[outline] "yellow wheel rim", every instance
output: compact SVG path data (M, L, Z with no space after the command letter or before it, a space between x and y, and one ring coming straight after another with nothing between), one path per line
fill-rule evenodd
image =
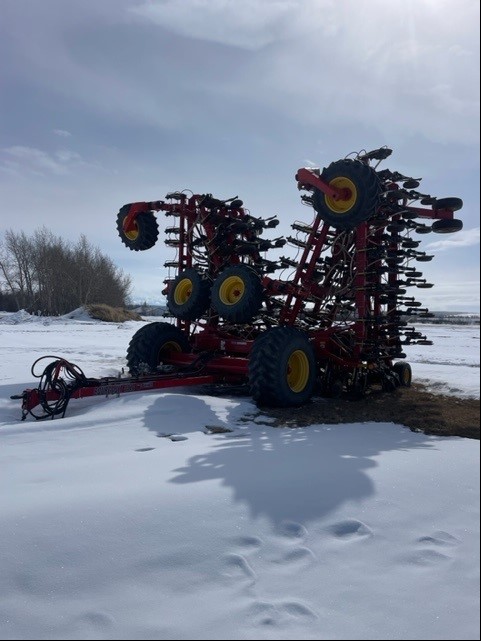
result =
M159 350L158 359L159 362L162 362L162 358L168 355L169 352L182 352L181 346L177 342L173 341L169 341L164 343Z
M335 200L331 197L327 195L325 197L326 204L330 210L337 214L345 214L354 206L357 200L357 190L355 185L349 178L340 176L330 181L329 184L333 188L346 191L346 195L339 200Z
M234 305L240 301L245 292L245 282L238 276L230 276L222 283L219 289L219 297L222 303L226 305Z
M183 278L177 285L174 291L174 300L177 305L184 305L189 299L192 293L192 287L193 289L192 281L188 278Z
M139 234L139 229L136 221L133 222L134 228L132 229L124 232L125 235L129 240L134 241L138 238ZM125 223L126 218L125 217L123 223Z
M289 386L292 391L298 393L303 391L308 383L310 370L309 361L304 351L300 350L295 350L289 358L287 366L287 381Z
M405 386L408 386L410 381L410 373L408 369L406 368L404 368L403 377L403 381Z

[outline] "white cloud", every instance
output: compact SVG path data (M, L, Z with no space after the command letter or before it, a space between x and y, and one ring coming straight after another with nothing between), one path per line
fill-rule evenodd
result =
M161 2L146 2L139 6L132 7L131 11L141 17L183 36L216 42L224 45L253 50L259 49L293 33L295 26L299 24L299 16L302 12L300 0L244 0L240 2L236 0L165 0Z
M316 162L309 159L304 159L304 163L306 167L311 168L318 168L319 166L319 162Z
M477 55L479 3L468 0L415 0L366 1L328 0L166 0L145 2L131 10L138 16L182 36L255 51L228 78L219 80L215 88L216 95L237 96L241 102L248 98L250 105L259 103L316 127L344 124L379 128L389 141L397 136L421 135L438 142L458 142L475 144L479 118L478 84L472 79L479 76Z
M36 173L44 174L46 173L60 175L67 173L67 169L62 161L56 159L47 153L39 149L25 146L13 146L2 150L2 158L4 166L11 170L15 170L20 173L22 169Z
M260 69L259 73L276 102L294 108L299 116L318 124L334 121L378 127L390 137L400 133L422 135L437 141L475 143L479 120L478 84L471 79L479 74L477 57L466 58L450 53L450 45L456 47L460 42L475 52L477 33L466 22L462 25L458 16L451 20L446 12L434 11L424 3L413 4L384 1L381 11L375 12L375 3L358 2L354 3L339 2L329 8L332 21L339 26L340 31L331 37L320 29L315 33L307 33L303 39L284 50L273 52L269 69ZM473 3L464 3L467 13L474 19ZM321 20L321 14L313 12L313 23Z
M464 230L451 234L450 234L448 238L430 243L426 246L427 250L438 251L442 251L462 248L472 246L479 245L480 241L480 227Z
M479 126L479 1L469 0L285 0L141 0L114 4L104 3L79 3L75 8L81 15L60 12L40 18L42 28L29 33L28 45L11 57L22 64L16 73L74 100L76 104L117 121L128 120L165 129L185 130L186 126L217 129L215 117L230 118L237 124L259 111L259 120L243 124L261 129L263 118L275 122L287 116L297 127L313 126L313 137L329 138L329 128L374 130L384 144L418 136L440 143L476 145ZM119 33L124 33L121 53L115 53ZM221 44L230 50L206 46L204 42ZM165 38L165 29L184 38ZM156 40L155 24L162 28ZM55 75L55 87L48 79Z
M63 137L67 138L72 136L72 135L69 131L61 129L54 129L53 132L56 135L60 137Z
M17 145L6 148L0 149L0 169L8 173L18 175L54 175L59 176L69 174L72 169L81 166L91 166L97 169L101 167L96 163L90 163L83 160L80 154L74 151L66 149L60 149L50 153L37 148L26 146Z
M59 150L55 152L55 156L59 162L63 163L76 162L82 162L81 156L76 152L71 151L63 149L64 150Z
M422 290L422 297L418 296L425 306L434 311L455 311L474 310L479 311L479 298L480 284L479 280L475 281L457 280L455 279L451 282L437 282L432 290Z

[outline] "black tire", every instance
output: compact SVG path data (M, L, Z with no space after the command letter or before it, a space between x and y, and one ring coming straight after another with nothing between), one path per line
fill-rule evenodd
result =
M212 288L211 301L213 309L223 318L233 323L249 323L262 307L263 289L259 275L252 269L244 264L227 267L216 279Z
M178 275L170 285L167 296L167 305L170 312L177 318L184 320L195 320L201 317L210 307L210 281L203 277L198 271L193 268L189 268L178 274Z
M358 161L350 159L346 159L331 163L328 168L320 175L322 180L334 187L348 189L351 195L347 200L340 200L336 201L319 190L315 189L312 197L313 207L323 220L333 227L340 229L351 229L372 216L379 204L381 187L379 179L374 169Z
M436 198L430 196L426 196L420 200L420 204L425 205L430 205L434 207L436 203Z
M412 371L411 367L409 363L403 362L398 362L393 365L392 371L397 375L400 387L410 387L412 380Z
M252 396L258 405L265 406L282 407L299 406L307 402L312 396L316 379L316 361L314 351L306 335L298 329L287 327L275 327L265 332L255 340L251 351L249 363L249 382Z
M120 210L117 216L117 230L123 244L131 250L136 251L141 251L148 250L156 244L159 235L158 224L153 212L149 211L139 213L136 218L134 224L134 229L129 232L125 232L123 228L124 221L128 214L130 209L130 205L125 205Z
M187 336L178 328L168 323L162 322L155 322L144 326L135 333L130 342L127 352L127 362L129 370L132 375L137 375L156 371L157 367L162 363L162 356L172 351L187 353L191 351L191 347Z
M454 212L460 210L463 206L463 202L461 198L453 197L449 197L447 198L437 199L432 206L434 210L448 209Z
M421 225L420 225L415 228L415 232L419 234L426 234L431 233L432 229L432 227L428 225L423 225L425 224Z
M432 231L438 233L446 234L447 233L453 233L462 230L463 226L463 222L458 219L438 219L433 222L432 227Z
M394 392L399 386L399 380L397 376L391 371L384 371L382 375L382 379L381 383L383 391L390 392Z
M408 220L412 220L418 217L418 214L415 212L408 210L404 210L398 213L404 218L402 219Z

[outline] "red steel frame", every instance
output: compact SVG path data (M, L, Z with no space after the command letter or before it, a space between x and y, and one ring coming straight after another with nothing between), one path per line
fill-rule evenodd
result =
M366 319L369 314L379 315L381 307L379 294L370 294L376 284L366 279L368 234L369 223L365 222L356 227L355 252L356 258L355 301L358 317L351 329L355 338L355 346L350 355L339 355L338 345L333 339L339 331L346 333L345 329L340 330L335 326L319 329L310 330L309 334L318 358L325 361L330 360L346 367L355 367L359 365L367 332ZM280 314L280 325L294 325L305 301L312 295L322 298L326 292L313 280L313 274L331 228L316 216L301 256L293 279L287 282L263 276L263 285L267 296L286 296ZM187 365L195 362L199 351L221 352L225 355L209 362L209 370L215 365L219 373L232 371L233 354L239 374L247 374L248 356L254 340L240 340L224 332L218 318L214 317L203 326L202 331L191 335L194 354L173 353L167 362L174 365ZM187 229L196 221L200 221L204 228L208 241L214 241L216 227L208 223L209 213L198 204L203 198L199 195L194 195L187 199L184 195L179 205L166 204L162 201L132 204L124 225L125 232L132 228L136 217L149 210L160 211L178 215L181 230L179 240L179 271L192 266L192 256L185 250L190 239ZM348 200L352 193L347 189L336 189L321 179L314 170L302 168L296 173L297 187L317 189L335 200ZM404 209L422 218L435 219L453 219L453 211L448 209L431 209L405 205ZM211 257L215 273L222 265L214 250ZM188 332L190 324L177 320L177 325ZM394 286L397 280L397 274L390 274L389 283ZM400 218L392 215L386 218L386 225ZM240 219L246 214L241 208L235 215ZM389 247L395 252L398 248L396 242ZM229 263L238 263L240 258L234 257ZM393 316L396 310L392 308L386 315ZM399 186L394 183L389 186L395 190Z
M190 322L177 319L177 326L189 335L194 353L171 353L166 363L178 367L178 372L137 377L102 378L74 390L69 398L76 398L206 384L247 381L249 354L254 340L261 330L253 330L249 337L233 334L216 315L209 315L208 319L198 323L193 332ZM375 341L382 341L379 327L369 328L369 318L380 315L382 306L380 293L376 291L377 282L368 272L368 250L380 246L383 227L373 231L367 220L356 227L354 245L355 257L354 302L358 317L348 326L339 327L334 323L309 329L308 333L319 362L330 362L339 367L356 368L363 359L364 344L368 335ZM177 193L170 196L179 202L171 203L161 201L131 203L123 224L124 233L134 230L137 218L146 212L159 211L177 218L178 239L173 243L178 249L177 272L193 267L193 257L188 248L193 242L195 224L202 227L207 249L209 277L213 280L227 262L216 242L217 225L211 211L203 205L203 196ZM315 281L314 274L321 255L334 230L317 215L311 227L293 278L288 282L262 275L267 307L271 298L280 297L279 325L296 325L307 301L313 300L312 314L316 316L329 289ZM300 168L295 176L300 189L316 189L335 200L348 200L351 195L348 189L337 189L323 181L315 170ZM26 389L22 396L24 416L41 402L42 398L52 402L61 396L54 388L42 392L38 389ZM436 210L406 205L405 209L421 217L432 219L453 219L453 212L448 209ZM241 221L250 215L241 207L233 210L217 209L217 217L228 216L229 220ZM189 373L188 368L194 366L200 353L211 352L203 362L201 372ZM351 350L344 349L339 339L347 336L355 341ZM249 259L253 263L263 263L259 252L253 252ZM387 309L386 318L387 327L396 314L394 309ZM388 285L396 286L398 274L389 274ZM240 256L233 255L228 260L229 265L241 262ZM386 213L386 225L400 217ZM223 239L224 244L234 242L236 233ZM255 239L251 232L245 232L245 240ZM390 250L394 252L399 248L398 243L391 243ZM382 204L378 213L384 213Z

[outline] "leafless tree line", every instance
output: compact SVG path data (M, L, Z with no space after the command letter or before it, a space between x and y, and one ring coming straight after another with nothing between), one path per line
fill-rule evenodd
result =
M55 235L46 228L40 228L29 237L23 232L7 231L0 243L0 309L11 311L25 309L31 313L38 313L44 315L59 315L67 313L80 306L96 303L102 303L116 307L123 307L127 302L131 288L131 278L113 264L112 260L88 242L87 238L82 235L77 243L70 243Z

